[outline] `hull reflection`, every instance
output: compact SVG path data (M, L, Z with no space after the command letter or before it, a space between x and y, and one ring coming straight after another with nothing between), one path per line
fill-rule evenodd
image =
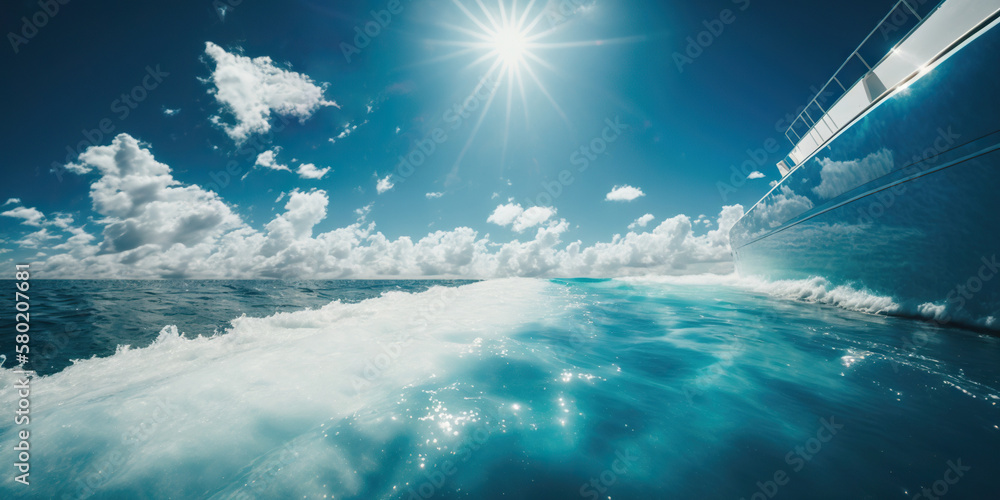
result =
M993 22L907 87L890 94L789 174L739 221L730 234L739 273L774 279L804 279L818 275L837 285L848 285L892 297L904 310L942 320L1000 330L1000 269L996 266L1000 247L1000 99L1000 73L995 56L1000 53L1000 31Z

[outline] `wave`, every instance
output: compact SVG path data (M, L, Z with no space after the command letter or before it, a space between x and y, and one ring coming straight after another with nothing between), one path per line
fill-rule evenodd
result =
M833 306L847 310L867 314L906 317L929 321L942 326L954 326L991 331L1000 331L1000 319L997 314L976 318L961 307L957 307L943 298L934 302L916 301L884 294L852 284L835 284L825 277L817 276L796 280L770 280L755 276L742 276L736 273L722 275L714 274L620 278L616 281L636 283L651 283L684 286L729 286L779 299Z
M363 467L324 437L339 422L354 422L340 431L358 433L357 440L393 424L384 419L427 417L441 419L442 410L429 404L422 414L400 415L400 403L405 388L416 388L474 365L479 356L493 349L503 349L503 340L526 325L558 320L561 312L575 307L563 288L542 280L514 279L475 283L457 287L435 287L420 293L392 292L356 304L334 302L319 309L277 314L264 318L239 317L224 334L186 338L173 325L163 328L155 342L144 348L121 347L110 357L77 360L61 372L31 379L31 434L46 437L32 441L33 493L46 497L71 492L73 497L142 495L149 491L171 491L179 497L200 497L207 491L225 492L229 498L256 482L261 473L296 456L312 456L297 466L331 468L346 479L340 495L353 495L351 473ZM12 418L0 423L0 446L10 450L17 444ZM332 491L312 484L283 484L276 490L306 494ZM0 369L0 384L10 388L20 376L11 369ZM455 434L481 419L456 418L450 429ZM6 390L0 397L3 407L16 408L16 395ZM0 490L18 491L9 473L0 484ZM317 470L306 470L298 478L321 475ZM229 479L220 487L219 478Z

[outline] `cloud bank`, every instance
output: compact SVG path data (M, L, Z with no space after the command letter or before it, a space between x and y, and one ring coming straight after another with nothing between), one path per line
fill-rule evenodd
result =
M612 241L591 246L562 240L571 225L564 219L557 219L554 207L523 207L514 203L498 206L487 220L520 233L532 229L529 239L500 243L465 226L420 237L387 238L368 220L369 209L359 209L356 223L320 233L316 228L327 216L329 198L325 190L294 190L285 197L282 211L259 229L247 225L216 193L175 180L168 165L157 162L147 146L123 133L109 145L90 147L79 159L73 172L95 176L89 193L95 211L102 216L91 223L100 226L100 236L94 236L72 225L72 219L57 216L58 225L36 210L19 207L3 214L30 223L62 229L57 236L39 241L49 255L37 263L39 275L50 278L294 278L301 279L439 277L489 278L519 276L547 277L614 276L732 272L727 232L743 213L742 206L724 207L713 230L697 235L688 216L680 215L668 219L649 231L615 236ZM74 235L60 244L51 244L51 239L63 240L63 232Z

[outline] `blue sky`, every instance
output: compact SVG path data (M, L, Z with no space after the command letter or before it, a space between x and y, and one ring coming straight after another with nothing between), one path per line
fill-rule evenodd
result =
M4 155L3 260L36 263L55 277L249 277L297 274L330 276L632 274L725 263L721 231L737 214L719 218L724 206L751 206L778 176L774 165L791 148L775 125L807 101L891 6L891 1L826 3L752 0L694 2L535 1L518 31L527 39L491 41L491 19L520 18L529 2L386 0L340 2L233 0L139 4L127 2L67 3L50 16L37 1L5 5L2 92L7 131L0 135ZM78 145L131 150L127 143L111 144L116 134L127 134L170 173L143 171L159 178L150 206L122 175L112 178L96 165L65 169ZM748 153L776 143L772 153L757 155L764 178L733 184L731 167L749 160ZM381 256L341 256L344 267L323 258L336 253L332 235L345 227L362 235L344 251ZM255 263L219 274L188 261L221 262L242 258ZM577 241L580 249L603 245L568 269L560 263L583 255L566 249ZM264 125L240 122L239 106L247 116L265 106ZM283 171L256 165L259 154L269 151ZM419 253L400 241L404 237L415 243L441 230ZM129 198L130 211L107 209L107 200ZM241 257L224 250L228 244L258 248ZM382 24L370 41L356 38L359 29L373 31L378 16ZM412 168L399 168L399 157L425 158ZM173 215L184 219L172 232L152 228L170 226ZM198 218L199 202L218 217ZM303 163L318 178L305 178L297 172ZM506 250L518 264L497 264ZM226 75L243 75L237 84L224 81ZM277 226L294 227L280 240ZM685 240L674 249L663 238Z

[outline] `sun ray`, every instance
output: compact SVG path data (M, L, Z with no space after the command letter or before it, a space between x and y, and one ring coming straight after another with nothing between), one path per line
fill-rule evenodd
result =
M481 0L475 0L478 5L485 15L487 19L493 27L494 32L499 29L502 25L498 24L496 20L490 11Z
M506 163L506 154L509 140L512 109L513 97L513 91L514 87L513 83L515 70L507 71L507 91L506 114L504 129L504 134L501 155L501 162L500 167L502 172L503 167Z
M483 31L477 31L448 23L441 23L440 26L444 28L451 29L478 39L487 44L491 39L490 35ZM457 41L454 43L467 44L470 42Z
M495 101L506 99L501 108L502 124L502 137L499 142L501 174L506 166L508 150L515 136L512 131L515 115L515 98L519 99L523 108L524 127L532 127L531 117L539 111L530 107L535 93L544 97L571 132L575 128L568 115L545 83L542 77L554 74L572 81L573 79L553 64L554 60L544 56L545 52L562 49L592 48L607 45L648 41L650 37L628 37L600 40L578 41L554 40L557 33L566 33L566 22L555 26L544 25L548 2L536 0L496 0L495 4L490 0L451 0L463 17L467 18L470 24L462 26L441 22L441 27L466 39L453 38L432 43L443 46L458 47L453 52L437 57L434 61L450 60L463 56L472 56L465 68L477 71L484 63L489 65L481 82L492 81L495 86L475 120L475 124L457 157L446 182L456 179L461 163L473 145ZM480 92L482 83L476 86L476 93ZM506 91L501 94L501 86L507 86Z
M572 130L574 127L566 114L559 105L557 101L553 98L545 86L534 72L529 66L525 66L524 69L532 77L539 89L548 99L562 119L566 122L567 126Z
M530 31L530 29L525 29L524 24L527 20L530 13L531 13L536 2L536 0L531 0L527 6L522 14L520 19L517 25L518 29L521 29L525 31ZM540 16L535 17L536 22L545 16Z
M529 116L529 109L528 105L527 94L524 83L524 80L520 71L518 71L516 75L518 84L520 91L520 96L524 107L524 111L525 119L526 123L530 123Z
M625 37L610 39L575 42L552 43L538 44L534 48L543 49L561 49L572 48L595 47L618 44L648 41L650 37L644 36L634 36L632 37Z
M449 175L449 179L453 179L456 177L462 160L474 141L477 134L496 96L495 88L489 95L489 98L486 103L483 110L470 133L469 137L456 159ZM493 71L499 66L498 62L487 74L492 75Z
M510 24L507 15L503 0L496 0L499 6L501 22L500 26L509 26ZM516 8L516 5L513 7Z
M458 0L451 0L466 16L470 20L476 25L485 33L489 33L492 31L490 29L480 22L480 20L473 14Z
M531 52L526 52L524 55L546 68L553 71L558 71L555 66L535 54Z
M462 57L474 52L478 52L480 50L475 47L468 47L461 50L446 54L430 59L412 62L412 63L400 66L400 69L417 68L417 67L430 65Z

